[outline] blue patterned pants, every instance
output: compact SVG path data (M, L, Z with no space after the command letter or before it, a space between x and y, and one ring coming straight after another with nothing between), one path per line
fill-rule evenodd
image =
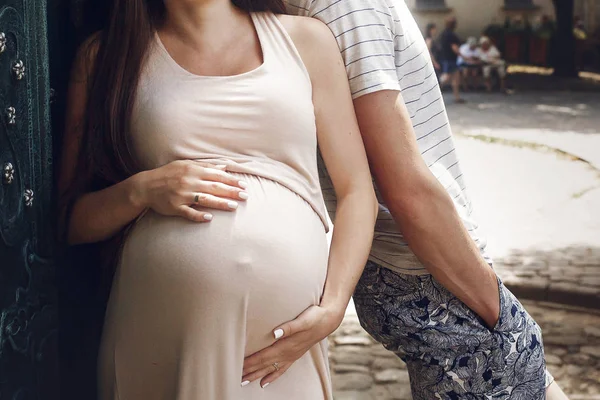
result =
M486 326L482 319L429 275L420 276L402 275L369 262L354 294L354 300L359 318L364 329L378 341L405 361L410 375L411 387L414 400L442 399L446 400L469 399L534 400L545 399L545 389L553 380L546 370L541 332L540 328L510 291L498 280L500 292L500 312L498 324L491 330Z

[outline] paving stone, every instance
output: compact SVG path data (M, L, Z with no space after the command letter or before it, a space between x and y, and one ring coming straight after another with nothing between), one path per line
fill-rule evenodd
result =
M334 353L338 352L339 349L340 351L343 347L343 352L346 353L365 353L365 348L362 346L347 345L345 346L337 346L333 345L331 351ZM368 349L367 352L369 352Z
M585 276L580 278L579 278L581 283L585 286L587 286L600 287L600 276Z
M372 348L371 352L375 357L394 358L398 358L398 356L392 352L386 349L381 345L376 345L376 346Z
M409 383L409 376L407 370L393 369L389 369L381 371L375 374L375 383L395 383L400 382Z
M368 337L355 335L357 336L339 336L334 339L335 344L341 346L348 345L369 346L374 342Z
M597 264L586 266L584 267L579 270L580 274L585 275L600 275L600 264L595 263Z
M577 376L584 372L585 370L586 369L578 365L574 365L570 364L571 365L567 365L565 371L567 375L573 376Z
M367 352L355 353L349 353L344 351L333 353L331 357L336 364L362 365L366 366L370 365L373 360L373 356Z
M551 283L549 289L553 291L571 292L576 293L581 289L580 285L579 285L575 283L566 282L562 282L554 283L555 282Z
M572 261L572 265L582 267L592 267L594 266L589 258L585 257L586 258L576 259Z
M336 375L336 379L333 383L334 387L334 390L345 391L365 391L371 388L373 384L373 379L370 375L362 373L348 373L344 374L340 374Z
M498 267L503 267L518 266L522 265L523 261L520 257L516 257L512 256L514 257L506 257L499 260L498 261Z
M331 366L333 367L332 368L335 373L346 373L353 372L364 373L368 374L371 372L371 368L368 367L363 365L341 364L335 364Z
M587 343L587 339L582 336L567 335L563 336L559 334L561 333L555 334L550 334L546 333L543 337L544 344L549 345L558 345L562 346L577 345L583 345Z
M596 358L600 358L600 345L595 345L597 346L582 346L580 350L583 354L588 354Z
M589 326L585 326L584 329L585 334L598 338L600 338L600 327Z
M563 356L567 354L567 350L563 348L553 348L552 350L552 354L557 356L559 357Z
M580 366L593 366L597 363L595 361L590 355L586 354L578 353L567 355L564 359L564 363L572 364Z
M573 283L577 283L581 280L581 276L573 276L563 275L561 276L551 276L547 277L549 278L551 282L560 282Z
M391 400L391 395L387 387L386 387L382 385L375 385L370 391L370 393L374 399L381 400Z
M532 277L537 276L537 275L536 271L525 269L517 271L516 270L515 274L517 277L524 278L528 278Z
M562 363L562 359L558 356L553 354L546 354L546 360L547 364L554 365L559 365Z
M370 393L365 392L349 391L334 391L333 396L335 400L379 400L373 398Z
M393 400L412 400L412 397L410 387L408 384L391 384L387 386L388 390L391 396L389 397Z
M393 358L388 357L382 358L384 357L378 357L373 361L372 366L373 370L377 371L389 369L406 369L406 365L400 358L396 357L391 357Z
M338 336L342 336L360 334L366 334L358 322L354 323L349 323L342 326L337 332Z
M536 271L543 270L548 268L548 264L546 261L542 260L535 260L529 263L523 263L522 268L524 270L532 271Z

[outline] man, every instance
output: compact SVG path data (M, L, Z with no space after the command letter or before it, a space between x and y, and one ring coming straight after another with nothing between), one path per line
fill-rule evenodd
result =
M481 69L481 62L478 56L478 40L474 37L469 37L466 43L460 46L458 59L457 63L459 68L463 74L462 81L464 90L468 90L470 86L474 87L476 86L475 82L477 78L479 70Z
M336 38L345 63L361 132L379 190L378 195L386 203L381 205L371 256L355 292L354 300L362 326L375 338L407 362L414 399L521 398L531 400L545 398L545 389L553 380L546 372L540 330L521 305L500 282L489 265L491 261L485 253L485 240L471 214L472 208L454 146L447 114L425 41L403 0L287 0L288 12L313 17L325 22ZM273 383L309 348L334 330L342 320L330 324L306 312L294 320L274 328L275 344L245 359L243 380L261 380L261 385ZM324 179L325 195L331 195L328 182Z
M489 38L484 36L480 40L480 48L476 50L476 55L483 64L482 69L486 87L488 92L492 92L492 73L494 72L498 75L500 82L500 88L502 92L506 92L506 62L501 58L501 54L498 49L494 46Z
M461 41L455 33L457 26L457 21L455 17L449 17L446 22L446 26L439 39L440 45L440 54L439 61L441 62L442 68L441 84L446 86L450 81L453 91L455 102L460 103L466 102L460 96L461 74L457 64L457 57L460 56L460 47Z

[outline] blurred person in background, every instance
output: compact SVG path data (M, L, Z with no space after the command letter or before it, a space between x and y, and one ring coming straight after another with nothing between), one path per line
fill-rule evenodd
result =
M471 88L477 88L477 78L482 65L478 55L478 40L474 37L469 37L466 43L460 46L457 63L462 73L463 90L467 91Z
M437 40L436 41L438 31L436 23L429 23L426 28L424 36L434 67L437 72L441 71L441 66L437 60L440 50Z
M477 58L481 61L483 74L487 92L492 92L492 74L496 73L498 77L501 91L506 92L506 77L507 73L506 68L506 63L498 49L496 48L488 37L485 36L480 39L480 46L476 52Z
M466 102L460 95L461 77L461 73L457 64L457 58L460 54L460 47L461 42L455 31L457 27L457 21L455 17L449 17L446 21L446 25L444 30L441 34L439 39L440 43L440 56L439 61L441 64L442 69L441 84L444 86L450 83L452 87L455 102L460 104Z

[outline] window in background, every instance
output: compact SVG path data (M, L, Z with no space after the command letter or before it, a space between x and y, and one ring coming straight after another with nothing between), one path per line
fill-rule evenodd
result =
M417 10L421 10L425 11L434 10L432 11L439 10L448 10L448 8L445 0L416 0L416 6Z

